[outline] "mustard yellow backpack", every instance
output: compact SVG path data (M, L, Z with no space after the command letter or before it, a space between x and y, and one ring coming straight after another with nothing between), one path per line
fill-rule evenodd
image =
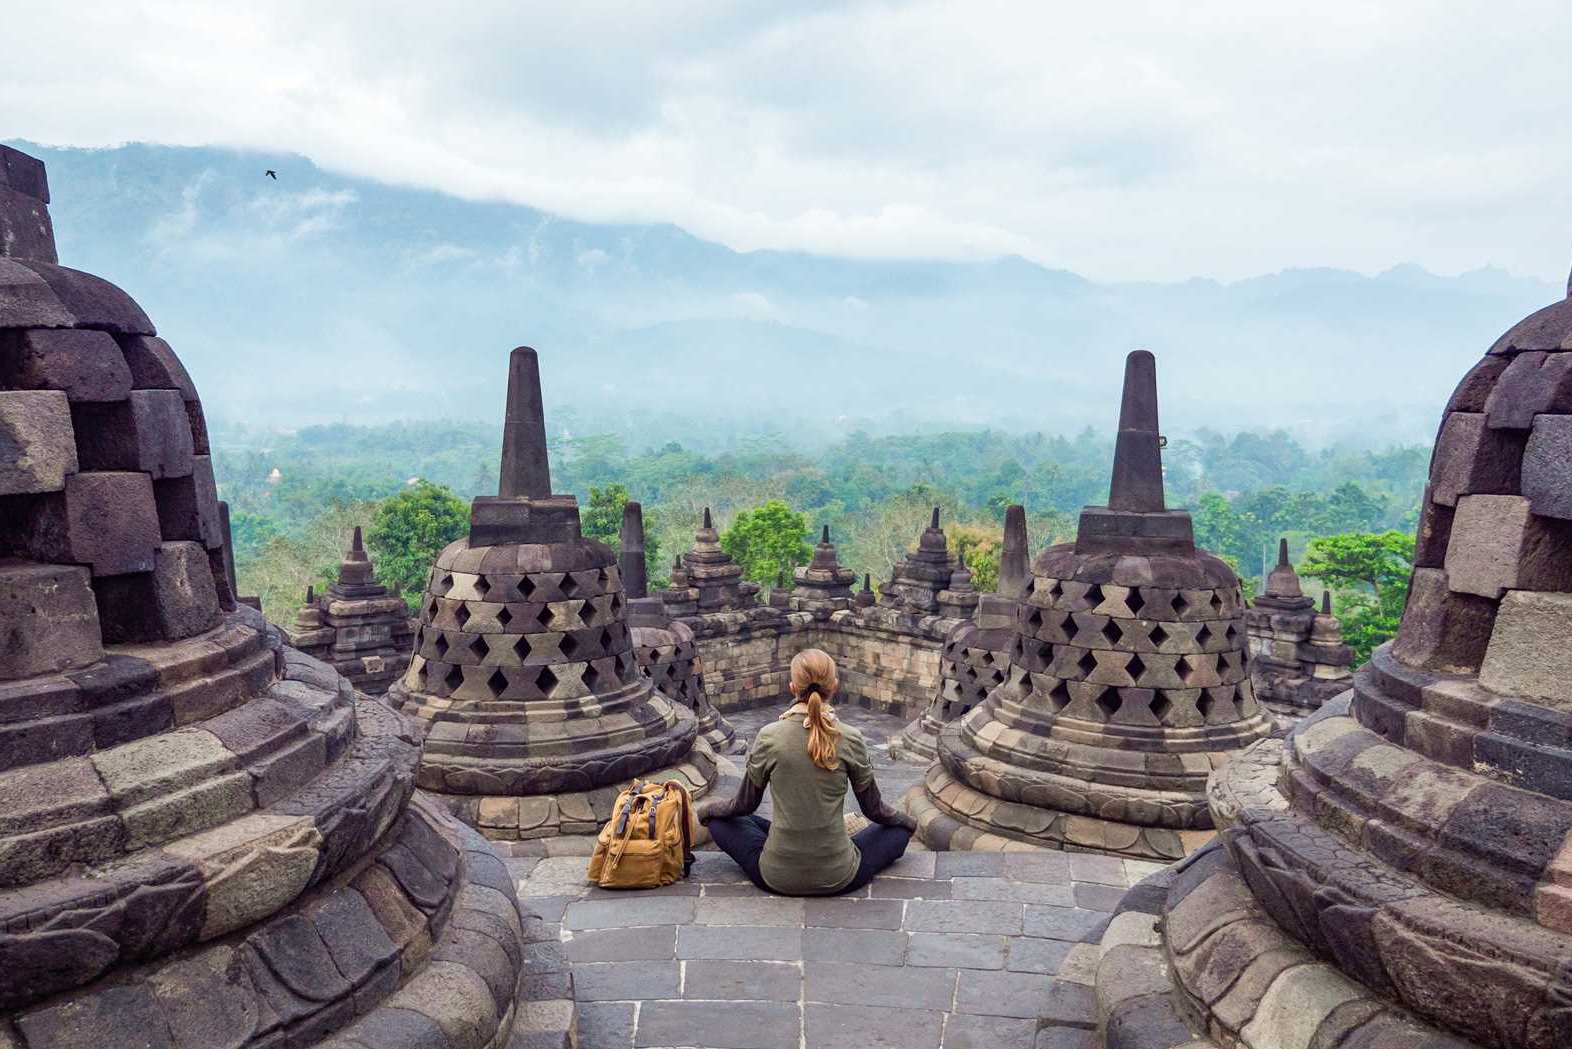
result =
M687 789L678 781L646 782L641 786L638 780L617 796L612 819L600 830L589 866L589 880L606 889L635 889L665 886L687 876L694 859L691 846L691 801Z

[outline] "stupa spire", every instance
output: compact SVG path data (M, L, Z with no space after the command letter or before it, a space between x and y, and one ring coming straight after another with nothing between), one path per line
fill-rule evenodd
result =
M1286 537L1282 537L1279 542L1279 549L1277 566L1281 568L1290 566L1288 550L1288 543Z
M645 557L645 539L641 503L630 500L624 504L622 522L619 537L619 568L625 592L630 599L648 597L647 571Z
M1007 508L1005 516L1003 545L1001 555L998 591L1003 596L1016 599L1021 597L1031 577L1028 536L1024 506L1012 505Z
M1109 509L1142 512L1160 512L1165 509L1161 463L1155 359L1149 351L1137 350L1127 355L1109 501Z
M940 506L933 507L930 528L936 530L940 528Z
M551 495L551 486L537 352L530 347L518 347L511 351L498 496L502 498L545 498Z

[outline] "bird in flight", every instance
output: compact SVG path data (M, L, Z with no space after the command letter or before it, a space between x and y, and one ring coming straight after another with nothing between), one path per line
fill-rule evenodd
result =
M270 177L276 181L277 179L276 171L269 169L265 171L265 177Z

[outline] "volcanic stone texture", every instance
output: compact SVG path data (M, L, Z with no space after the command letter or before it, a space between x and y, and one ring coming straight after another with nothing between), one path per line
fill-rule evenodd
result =
M0 146L0 574L0 1045L22 1049L315 1045L471 1049L502 1045L518 1017L561 1013L561 1003L536 1010L515 989L528 960L518 904L498 857L438 808L412 801L419 748L411 725L388 708L362 700L332 668L293 650L253 609L237 607L217 578L223 536L196 390L136 304L109 283L21 252L10 193L45 200L41 164Z
M1221 769L1209 788L1223 847L1196 858L1167 889L1162 944L1182 1011L1220 1044L1536 1048L1572 1045L1572 694L1572 667L1572 539L1567 532L1572 476L1556 450L1572 408L1572 303L1560 301L1509 330L1458 386L1443 417L1425 499L1410 597L1398 635L1354 675L1354 688L1299 723L1283 741L1264 741Z
M408 668L416 625L403 599L375 581L374 567L363 548L357 526L354 539L341 564L337 580L320 599L310 595L288 634L291 645L333 665L356 689L369 695L382 695Z
M1269 575L1266 590L1243 615L1249 642L1251 678L1257 700L1273 712L1282 724L1304 716L1351 686L1352 649L1342 643L1341 626L1328 607L1318 612L1314 601L1301 593L1297 576L1286 560L1286 546L1278 567Z
M907 796L933 847L1002 848L1009 841L1110 852L1142 858L1177 859L1209 837L1210 821L1203 795L1206 778L1233 751L1267 734L1268 722L1255 700L1247 669L1238 582L1226 565L1209 555L1083 555L1069 543L1046 550L1034 564L1034 578L1018 611L1012 679L984 704L940 732L940 762L929 773L926 791Z
M890 581L881 589L880 604L910 611L930 614L939 612L939 594L947 589L956 566L956 560L948 553L946 535L939 526L939 509L935 508L930 526L922 532L914 549L893 566Z
M698 720L699 736L718 754L730 753L737 741L736 731L711 703L706 692L704 671L692 630L687 624L667 619L659 598L643 598L628 602L628 619L633 648L639 664L661 694L693 711Z
M462 538L438 555L420 613L411 667L388 692L392 704L420 720L427 731L420 786L441 793L458 812L493 838L508 839L551 833L594 833L609 816L618 787L637 777L683 778L701 795L714 775L713 754L697 742L698 722L691 711L656 691L635 656L615 554L594 540L474 547Z
M981 704L993 690L1006 683L1010 672L1017 603L996 594L982 595L975 617L958 622L944 639L941 659L942 677L927 710L891 742L891 750L899 759L927 766L937 758L937 738L944 725L957 720Z

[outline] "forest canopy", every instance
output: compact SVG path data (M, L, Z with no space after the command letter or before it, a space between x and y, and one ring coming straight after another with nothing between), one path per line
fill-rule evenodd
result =
M722 450L696 451L673 441L634 451L618 436L557 434L550 443L554 489L579 497L586 534L614 544L624 501L643 503L651 587L665 583L673 556L689 548L706 506L750 577L771 586L777 574L805 561L822 526L829 525L842 563L879 584L920 533L934 507L984 590L995 577L1004 509L1013 502L1026 506L1033 552L1073 537L1080 507L1106 500L1112 440L1089 429L1071 436L980 431L883 436L854 433L816 453L800 450L781 434L737 438ZM495 491L500 430L460 423L407 423L376 427L325 425L286 435L219 434L214 441L220 495L230 502L242 591L261 594L266 612L275 622L290 622L307 585L329 581L354 524L364 524L380 576L416 604L431 555L467 528L467 499ZM1349 615L1361 655L1392 628L1406 589L1406 572L1396 560L1379 583L1337 568L1338 557L1357 559L1361 537L1412 536L1428 464L1428 449L1420 446L1309 449L1285 432L1201 432L1170 440L1164 453L1167 504L1191 509L1198 544L1235 564L1250 594L1258 589L1283 537L1308 583L1334 590L1340 612Z

